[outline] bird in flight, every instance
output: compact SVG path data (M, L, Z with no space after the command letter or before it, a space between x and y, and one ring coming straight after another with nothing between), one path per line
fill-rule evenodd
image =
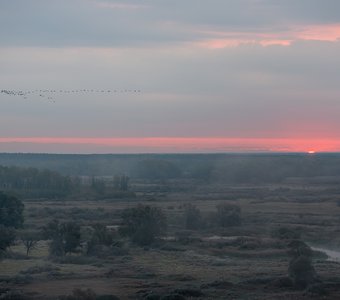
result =
M28 99L28 97L32 97L37 96L35 97L45 98L50 101L55 102L55 96L58 94L71 94L69 93L76 94L99 94L122 93L135 93L133 94L141 93L141 89L112 89L114 90L109 89L105 90L101 89L86 89L70 90L58 89L60 90L48 89L23 90L10 90L2 89L0 93L1 94L9 96L18 96L24 99Z

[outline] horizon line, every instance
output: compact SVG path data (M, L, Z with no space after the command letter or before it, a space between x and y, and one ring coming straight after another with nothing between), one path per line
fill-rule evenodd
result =
M0 137L0 152L17 153L82 153L86 154L93 153L103 154L108 153L116 154L131 153L137 154L146 153L311 153L333 153L340 152L340 138L299 138L295 137L289 138L263 138L209 137L101 137Z

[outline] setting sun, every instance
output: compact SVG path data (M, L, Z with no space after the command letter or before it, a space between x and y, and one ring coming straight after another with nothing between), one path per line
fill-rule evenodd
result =
M317 153L313 150L310 150L309 149L308 154L314 154Z

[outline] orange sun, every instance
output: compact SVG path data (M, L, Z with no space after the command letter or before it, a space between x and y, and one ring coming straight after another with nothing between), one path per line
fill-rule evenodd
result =
M317 152L313 150L309 150L308 153L309 154L315 154Z

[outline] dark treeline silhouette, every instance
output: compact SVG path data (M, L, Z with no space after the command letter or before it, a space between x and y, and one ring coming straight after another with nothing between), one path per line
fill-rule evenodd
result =
M129 177L125 175L113 175L105 177L99 176L72 176L62 175L58 172L45 169L29 168L13 166L9 167L0 165L0 190L12 193L23 198L57 198L67 196L79 196L90 195L93 197L104 197L108 196L112 198L122 197L121 198L135 197L134 193L129 191Z
M60 175L60 174L54 171L46 170L41 170L34 168L10 167L0 166L0 189L10 191L15 191L19 192L19 194L23 193L29 195L36 191L40 191L37 195L45 196L43 191L48 192L48 194L61 195L65 195L71 191L74 185L70 177Z
M67 155L45 154L0 154L0 165L10 166L31 167L56 171L66 176L111 176L125 174L132 179L178 179L188 178L211 183L215 182L238 183L271 183L302 179L312 181L315 177L319 182L323 176L324 180L340 180L340 154L317 154L313 155L305 154L172 154L100 155Z

